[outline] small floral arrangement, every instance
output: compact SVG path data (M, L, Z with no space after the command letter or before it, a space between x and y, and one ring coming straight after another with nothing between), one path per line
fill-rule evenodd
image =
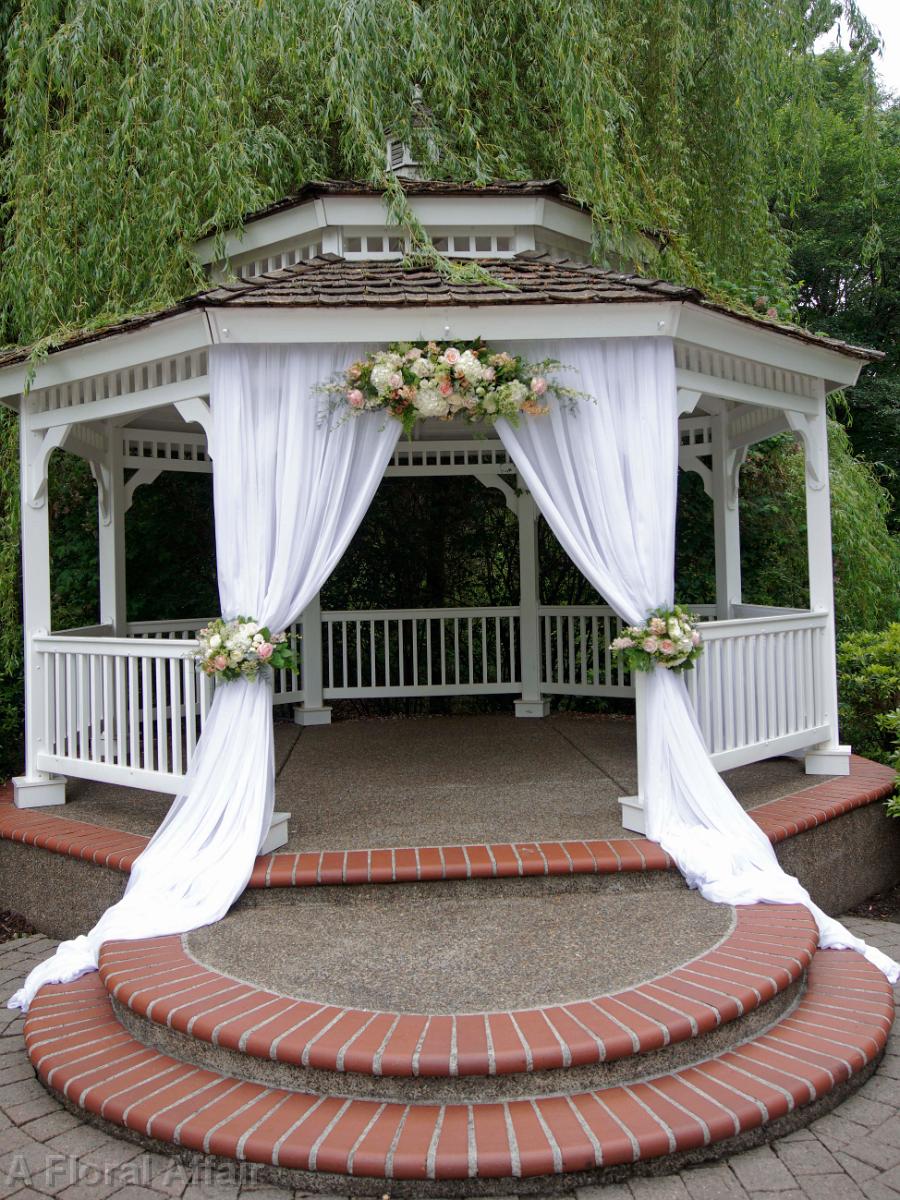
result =
M678 672L692 669L703 648L700 632L695 626L696 618L678 605L670 609L660 608L653 611L643 625L626 627L620 636L611 641L611 649L625 660L629 670L651 671L654 667L659 666Z
M548 375L561 364L551 359L529 364L522 357L494 351L480 340L455 344L433 342L395 343L348 367L337 380L322 388L331 396L332 408L345 408L351 413L382 410L401 421L408 435L418 421L433 418L451 420L457 417L470 422L492 423L502 417L517 425L520 414L545 415L549 412L546 402L551 396L571 403L579 394L554 382Z
M227 621L221 617L213 620L198 633L199 648L193 654L204 673L215 678L230 681L242 678L254 681L269 668L298 670L296 655L285 632L273 633L250 618L239 616Z

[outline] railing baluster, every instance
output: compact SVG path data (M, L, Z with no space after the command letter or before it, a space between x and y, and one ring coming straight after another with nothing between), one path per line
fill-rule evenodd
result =
M109 655L104 655L101 661L102 673L103 729L103 761L107 764L113 764L115 760L115 735L113 725L113 704L114 700L113 681L113 658Z
M181 662L182 672L185 713L185 750L186 768L190 767L195 752L197 727L197 705L196 686L197 672L196 667L192 659L186 658Z
M494 622L495 650L495 682L499 684L503 681L502 664L501 631L501 618L495 615Z
M182 774L184 770L182 754L182 721L183 703L180 682L180 673L178 659L169 659L169 724L171 732L171 748L172 754L171 769L174 774Z
M157 769L163 772L168 770L169 751L167 723L167 709L165 660L158 657L155 661L155 700L157 751Z

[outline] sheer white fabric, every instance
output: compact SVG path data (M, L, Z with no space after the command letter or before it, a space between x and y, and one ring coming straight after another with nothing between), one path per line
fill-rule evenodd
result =
M372 413L352 420L325 418L314 388L360 354L361 346L235 346L215 348L210 355L217 563L222 613L252 617L277 632L298 618L336 566L367 509L395 449L400 423ZM123 899L109 909L87 935L62 943L54 956L34 969L8 1006L26 1009L43 983L69 981L96 967L99 948L107 940L144 938L186 931L221 919L244 889L268 827L274 803L274 763L271 686L265 681L237 681L218 687L185 787L134 867Z
M568 366L559 376L592 398L569 408L554 405L548 417L525 417L517 429L498 421L499 435L552 531L584 575L628 624L642 622L651 610L674 602L674 550L678 460L678 419L673 346L667 338L567 342L528 348L531 358L554 357ZM638 719L644 723L647 771L642 783L648 835L672 856L690 884L710 900L737 905L762 901L805 904L816 918L822 948L850 947L862 953L896 983L900 966L876 949L869 947L816 906L796 879L783 873L768 839L738 803L709 760L683 679L660 667L647 678L646 702Z

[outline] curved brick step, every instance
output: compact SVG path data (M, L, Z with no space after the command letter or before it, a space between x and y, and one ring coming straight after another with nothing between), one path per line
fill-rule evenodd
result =
M843 1095L851 1081L861 1082L882 1053L893 1016L892 992L884 977L852 951L818 953L810 967L807 991L796 1009L765 1034L694 1066L649 1080L599 1090L501 1103L420 1105L300 1093L232 1078L184 1063L139 1043L119 1026L98 974L41 990L28 1015L24 1032L29 1056L43 1082L73 1107L125 1129L142 1141L264 1164L281 1181L342 1193L371 1179L390 1180L393 1195L441 1194L441 1181L468 1181L472 1189L484 1178L539 1178L573 1172L572 1184L630 1164L668 1158L674 1170L685 1152L709 1156L784 1130L784 1118L797 1125Z
M192 959L177 936L144 941L107 943L101 951L100 977L124 1025L142 1042L202 1066L218 1069L266 1084L360 1093L387 1098L413 1094L434 1099L480 1099L488 1076L491 1096L531 1095L573 1086L597 1086L667 1070L746 1039L779 1018L794 1001L818 942L814 920L803 906L756 905L735 909L733 929L710 950L663 975L612 994L531 1008L455 1015L374 1011L284 996L221 973Z

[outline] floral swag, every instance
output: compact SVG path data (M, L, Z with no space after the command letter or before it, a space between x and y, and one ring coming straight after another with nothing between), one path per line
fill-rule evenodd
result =
M220 617L213 620L198 633L198 647L192 656L205 674L218 680L232 681L242 678L252 681L268 675L271 670L298 670L297 658L285 632L272 633L269 628L260 624L248 617L239 616L227 621Z
M399 420L408 436L419 421L436 418L449 421L457 418L473 423L493 423L501 417L517 425L521 414L544 415L549 411L546 401L552 397L568 403L578 398L578 393L553 381L552 372L561 365L551 358L534 364L503 351L497 352L478 339L470 342L451 343L430 341L394 343L353 364L321 389L329 396L331 410L345 410L349 416L368 411L384 411Z
M703 648L701 634L695 626L696 618L677 605L670 609L660 608L653 611L641 626L627 626L611 643L611 649L624 660L629 670L651 671L658 666L677 672L692 669Z

